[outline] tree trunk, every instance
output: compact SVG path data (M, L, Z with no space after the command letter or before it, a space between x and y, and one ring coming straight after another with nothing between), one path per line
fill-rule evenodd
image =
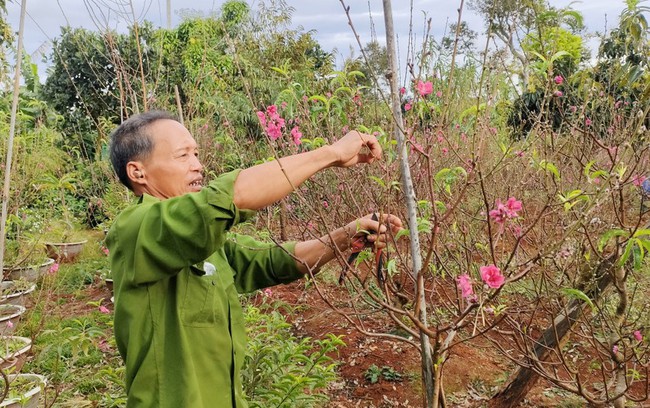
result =
M420 245L417 226L417 210L415 194L408 161L407 147L403 130L404 128L398 86L399 75L397 60L397 50L395 42L395 36L392 13L391 0L383 0L383 7L386 31L387 53L389 64L389 72L385 75L389 81L391 93L391 108L394 121L394 134L397 142L401 173L402 188L404 192L408 215L408 224L410 235L412 266L411 273L415 280L417 301L420 306L418 318L426 328L428 319L423 279L420 275L422 264ZM433 407L433 364L431 347L429 336L421 329L420 338L422 378L425 398L424 407Z
M572 299L563 313L556 317L552 326L548 327L535 343L534 354L529 360L533 366L538 361L542 362L547 359L550 351L560 346L567 338L570 330L587 306L584 301L577 299ZM523 400L529 391L534 387L540 376L531 369L519 366L511 376L509 382L490 399L488 406L492 408L504 408L517 407ZM598 300L601 293L612 283L611 272L619 255L614 254L600 263L593 274L589 278L584 280L586 288L582 291L594 302ZM593 282L589 287L587 282Z
M6 232L6 226L10 188L11 173L11 169L13 157L13 145L15 133L20 87L21 67L23 46L24 28L24 23L26 11L26 0L22 0L21 5L21 13L19 23L18 41L16 53L16 61L14 74L13 95L11 110L10 126L7 144L7 150L5 164L4 182L2 193L2 206L0 218L0 272L4 266L4 259ZM0 281L4 278L0 275Z

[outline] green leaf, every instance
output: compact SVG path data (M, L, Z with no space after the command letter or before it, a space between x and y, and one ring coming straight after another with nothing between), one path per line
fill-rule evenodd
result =
M560 175L559 171L556 166L552 163L546 160L541 160L539 164L539 167L549 172L554 176L556 180L560 180Z
M397 240L403 236L409 236L410 238L410 230L406 228L402 228L404 229L399 230L397 234L395 235L395 239Z
M635 232L633 235L634 238L637 238L643 236L650 236L650 229L640 229L636 231Z
M572 55L568 52L563 50L557 52L551 56L550 61L552 63L559 58L563 56L570 56Z
M583 190L572 190L564 196L561 194L557 194L561 202L564 203L564 210L568 212L571 208L577 204L582 201L589 201L589 197L583 194Z
M602 252L605 246L607 245L608 241L615 237L626 237L628 234L628 232L624 230L620 229L613 229L606 231L600 239L598 244L598 248L599 252Z
M638 272L641 268L644 257L644 251L643 247L644 246L638 245L633 248L632 253L633 265L633 269Z
M286 77L288 77L288 71L279 67L271 67L272 70Z
M385 183L381 178L374 176L369 176L370 179L375 182L380 186L385 189L386 188L386 184Z
M632 239L630 240L629 240L625 246L624 252L618 262L618 265L621 266L625 264L629 258L631 254L633 248L634 248L636 240Z
M569 288L565 288L561 290L566 296L584 301L586 303L593 309L595 307L591 299L583 292L577 289Z
M593 161L588 162L584 169L584 175L588 177L589 177L591 169L595 163L595 161L591 160Z

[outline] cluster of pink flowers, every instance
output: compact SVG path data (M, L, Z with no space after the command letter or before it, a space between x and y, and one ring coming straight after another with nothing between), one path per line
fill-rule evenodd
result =
M505 278L501 271L497 266L490 264L490 265L479 267L481 278L484 283L491 288L499 288L505 283ZM469 301L476 301L476 296L474 293L472 281L471 277L467 273L459 275L456 279L457 285L461 292L461 296Z
M271 105L266 108L265 112L259 111L257 113L258 118L267 136L273 141L277 140L281 137L286 125L285 119L280 116L276 105ZM291 136L295 145L300 145L303 134L301 133L299 126L295 125L290 132ZM286 102L282 102L281 108L286 108L287 104ZM297 119L293 122L297 123Z
M516 218L519 216L518 212L522 210L522 205L521 201L516 200L515 197L510 197L504 205L500 200L497 199L495 205L497 207L489 212L489 216L497 223L502 224L508 219Z
M283 129L285 125L285 120L279 115L278 110L276 105L271 105L266 108L266 112L258 111L257 115L264 130L271 140L274 141L281 137Z
M643 341L643 336L640 330L635 330L633 333L634 338L639 342Z

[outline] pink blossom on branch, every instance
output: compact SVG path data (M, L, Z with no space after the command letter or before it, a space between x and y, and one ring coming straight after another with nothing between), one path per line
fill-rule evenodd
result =
M425 96L431 94L433 91L433 86L431 82L429 81L425 82L421 81L418 81L416 88L420 96Z
M482 279L489 287L494 288L500 288L503 284L505 282L505 278L498 267L492 264L491 265L485 266L480 267L480 274Z
M472 284L470 276L467 274L462 274L457 277L456 280L459 288L461 292L462 297L466 299L474 295Z
M644 182L646 179L646 177L642 175L634 175L632 178L632 182L635 187L641 187Z
M294 144L296 145L300 145L301 143L302 134L300 131L298 126L294 126L291 131L291 135L293 138Z
M50 267L48 271L49 274L55 274L59 269L59 264L57 263L53 263Z
M285 120L278 114L278 110L276 105L271 105L266 108L266 112L259 111L256 113L265 132L272 141L276 140L282 136L282 130L285 126Z
M640 342L643 341L643 336L640 330L635 330L633 333L634 338L638 341Z
M554 77L554 82L559 85L560 85L564 82L564 78L560 75L558 75Z
M495 222L502 224L508 219L516 218L519 216L518 212L522 210L522 203L514 197L510 197L504 205L498 198L495 203L496 208L489 211L489 215L493 220Z
M515 218L519 216L518 212L522 210L522 202L518 200L515 199L515 197L509 197L506 203L506 207L508 212L508 216L511 218Z

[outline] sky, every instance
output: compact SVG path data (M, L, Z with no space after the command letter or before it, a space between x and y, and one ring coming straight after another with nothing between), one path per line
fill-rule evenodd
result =
M34 62L38 62L40 75L44 77L45 66L40 60L39 51L49 53L48 43L60 33L60 27L67 25L92 29L102 28L107 20L110 28L121 30L126 26L125 21L135 15L140 19L147 19L157 26L167 26L166 0L27 0L24 43L25 51L34 56ZM326 52L336 50L337 61L342 61L353 53L359 55L357 44L345 13L341 0L283 0L294 9L292 21L294 27L300 26L306 30L314 30L316 38ZM457 20L460 0L392 0L393 15L401 58L405 56L413 5L412 25L415 38L422 38L424 31L424 21L431 17L431 35L438 40L444 35L446 27ZM570 5L582 13L589 32L602 32L616 26L620 12L624 7L624 0L585 0L581 2L566 0L549 0L554 7L564 7ZM369 42L373 37L371 28L374 24L377 41L385 43L382 0L343 0L346 6L350 6L350 16L363 44ZM199 11L207 15L218 11L224 0L171 0L172 25L176 25L187 11ZM14 30L18 32L21 0L10 0L8 6L8 20ZM462 16L474 31L482 32L484 28L481 18L468 9L466 0ZM247 0L253 10L257 9L260 0ZM598 43L593 38L589 43L592 48Z

